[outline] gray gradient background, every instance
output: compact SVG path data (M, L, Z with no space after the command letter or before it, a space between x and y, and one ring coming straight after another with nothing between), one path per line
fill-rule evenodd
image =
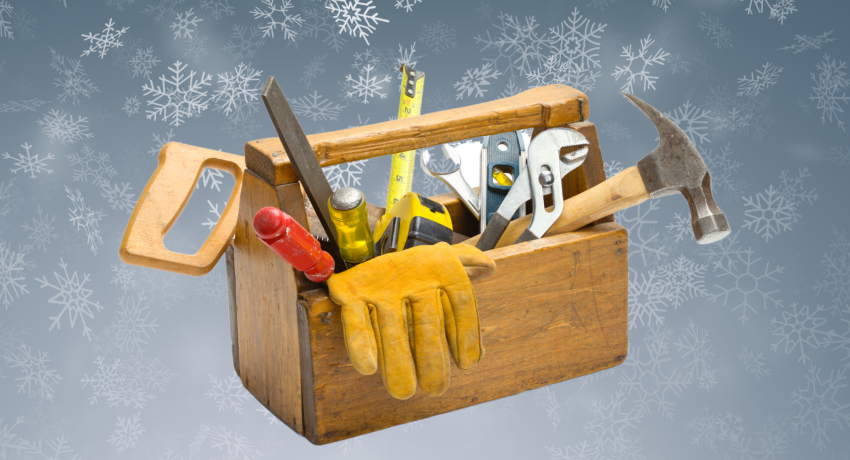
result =
M154 0L133 0L121 11L100 1L9 0L16 11L24 7L36 20L33 37L0 38L0 103L36 98L46 102L35 110L0 113L0 151L16 157L25 141L33 145L32 152L56 157L35 180L22 171L13 174L14 161L0 158L0 184L11 184L10 212L1 219L0 239L35 264L23 271L27 290L0 313L0 397L0 458L43 458L49 444L62 438L70 450L57 458L302 458L850 458L850 390L847 386L850 304L841 290L815 289L818 282L835 278L850 282L850 267L840 234L847 229L847 172L848 134L833 123L822 123L813 95L811 74L825 53L840 61L850 60L845 31L849 8L839 1L802 1L782 25L765 13L746 14L747 0L677 0L666 13L647 0L611 2L603 11L584 1L487 2L493 13L482 18L479 2L424 0L407 13L388 0L375 0L377 14L384 19L366 42L350 36L338 53L314 37L290 44L281 36L269 38L253 59L235 60L223 49L235 25L259 25L250 12L260 1L231 2L236 14L216 19L195 0L186 0L176 11L195 10L208 52L198 63L183 57L184 39L173 40L170 17L158 22L141 11ZM631 351L626 363L603 374L582 378L318 448L272 419L253 397L235 398L239 409L218 410L217 401L206 395L215 379L233 377L223 262L205 278L178 276L130 266L139 287L124 292L112 280L128 212L111 208L94 184L74 180L74 167L67 158L86 143L51 144L37 123L51 108L87 118L93 136L86 144L109 155L117 174L109 180L129 183L137 195L156 167L155 140L173 127L144 117L143 77L133 78L117 66L114 48L102 60L93 54L78 59L99 91L76 106L58 101L49 47L74 60L88 47L80 34L99 32L110 18L161 60L150 77L156 79L179 59L197 72L224 73L243 61L277 79L290 100L318 91L324 98L344 106L337 120L313 121L300 117L305 132L329 131L395 117L398 101L397 78L384 86L388 97L364 104L342 101L340 81L356 74L354 54L373 48L417 47L417 69L426 73L424 114L438 109L432 98L439 90L451 108L496 99L505 89L511 73L503 59L496 66L502 74L481 98L456 99L453 84L497 54L474 40L475 36L497 35L498 12L536 19L540 36L567 18L575 7L592 22L607 24L600 45L601 76L589 94L590 120L599 126L603 159L631 166L656 145L654 127L617 93L622 83L610 75L623 63L622 48L651 34L658 46L691 62L690 73L671 73L670 62L650 69L658 78L656 89L634 93L666 113L688 101L704 110L711 90L725 85L734 95L739 79L769 62L784 68L776 84L765 90L775 122L761 142L746 133L724 133L708 122L709 141L698 145L702 152L728 145L741 165L730 180L741 186L718 199L737 235L736 251L753 248L753 275L782 266L774 281L762 280L748 302L756 311L744 326L732 310L741 300L738 290L725 303L722 293L735 285L689 237L677 243L666 227L688 208L680 197L661 199L658 208L636 223L634 210L617 217L630 229L633 303L644 301L634 283L653 275L663 278L663 267L682 255L707 267L703 272L704 296L693 295L677 308L666 298L663 325L635 324L630 334ZM128 354L109 343L121 299L142 293L149 299L148 310L158 325L141 347L144 358L157 359L175 376L142 407L88 403L95 391L80 380L97 372L96 358L128 360ZM644 363L649 359L650 331L669 331L664 353L647 369L648 379L687 374L692 359L674 343L686 340L689 320L707 334L716 384L706 391L694 380L661 395L674 409L670 418L658 414L654 405L637 421L621 415L637 413L641 389L629 391L636 349ZM780 185L783 170L796 176L800 168L809 168L802 188L816 189L817 201L798 204L791 228L767 240L744 225L748 199ZM47 330L61 306L47 302L57 291L35 280L42 277L53 283L62 258L70 273L88 274L91 297L104 308L88 320L92 341L64 316L59 329ZM248 137L233 138L220 129L226 117L211 107L173 130L175 141L240 154ZM207 236L208 201L223 202L232 180L220 189L200 188L168 239L169 247L190 252ZM46 352L60 378L51 402L17 389L24 372L11 364L22 342L34 352ZM824 307L804 349L809 359L800 362L800 347L787 353L772 321L805 305ZM88 207L107 213L99 227L104 242L95 255L70 221L65 186L80 190ZM386 184L389 160L381 158L368 161L352 181L376 202ZM20 226L36 218L39 205L62 238L27 252L30 232ZM422 26L439 20L455 30L456 47L437 53L420 38ZM700 10L718 17L732 34L733 48L718 49L698 26ZM139 414L143 431L134 445L120 452L110 443L120 419ZM838 40L798 54L776 49L794 43L794 35L816 36L833 29ZM217 447L208 440L195 450L190 446L206 425L243 436ZM743 347L761 353L769 375L759 379L738 358ZM324 71L308 85L300 81L307 63L324 54ZM662 241L663 256L643 260L634 243ZM260 103L259 129L251 138L271 137L275 133ZM619 389L623 396L612 416L602 419L596 407L608 405ZM142 102L141 112L130 116L121 110L126 98L134 95ZM418 170L414 190L442 193L445 189L431 187ZM616 140L609 130L614 122L629 129L630 138ZM832 270L822 262L829 251L845 263ZM775 291L776 302L764 307L758 292ZM18 78L32 82L32 96L19 93ZM809 370L819 376L817 393L806 387ZM322 3L295 0L293 12ZM822 424L812 426L810 409L821 415ZM583 457L574 454L583 445L596 453ZM529 83L518 72L515 81L523 90ZM694 62L703 55L710 70ZM816 433L827 436L818 449ZM208 94L218 87L214 75ZM742 262L732 272L742 276Z

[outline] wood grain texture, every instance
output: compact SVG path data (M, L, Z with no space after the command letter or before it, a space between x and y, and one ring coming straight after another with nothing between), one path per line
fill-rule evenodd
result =
M301 215L304 219L303 197L298 183L276 188L246 170L242 190L234 244L235 282L238 334L238 359L242 383L258 400L280 419L298 433L303 435L303 422L296 305L297 297L296 271L255 236L253 228L253 217L258 210L267 206L279 207L288 213L298 215L297 208L301 208Z
M245 163L244 157L174 142L166 144L160 151L157 168L139 198L128 222L119 250L119 257L126 263L195 276L206 274L215 266L233 237ZM178 218L191 196L201 172L206 166L228 172L235 177L235 185L218 222L205 242L195 254L185 254L168 251L163 242L163 237Z
M236 277L235 270L234 249L232 245L228 245L225 252L228 295L229 318L231 337L232 358L235 372L240 376L238 337L238 325L236 295Z
M582 92L564 85L550 85L531 89L511 97L465 107L327 133L314 134L307 137L322 167L432 146L453 141L522 129L541 127L546 128L587 119L588 111L587 96ZM245 146L245 159L248 167L268 182L277 185L294 182L297 178L279 139L274 137L248 142Z
M637 167L633 166L624 170L588 191L572 197L564 201L564 210L559 218L544 235L544 237L572 231L585 226L603 217L618 211L638 204L650 198ZM511 245L529 225L532 216L527 215L510 223L496 246L498 248ZM462 243L475 245L479 239L477 235Z
M312 386L303 386L305 409L313 405L316 414L305 417L305 436L313 443L322 444L336 441L519 393L614 366L625 361L628 345L628 268L627 235L624 228L614 223L606 223L578 231L489 251L498 266L494 276L474 282L486 355L473 370L461 371L452 364L451 383L446 393L438 397L427 396L421 390L405 402L392 398L383 386L379 372L369 376L360 375L350 364L344 343L339 307L330 300L325 289L303 292L299 298L299 338L302 348L302 366L312 367Z

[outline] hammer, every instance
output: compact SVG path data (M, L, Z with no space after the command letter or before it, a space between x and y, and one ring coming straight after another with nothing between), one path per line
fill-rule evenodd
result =
M613 177L582 193L565 200L563 213L546 232L546 236L573 231L612 213L637 205L648 199L681 193L688 202L691 215L691 223L696 241L700 244L707 244L721 240L731 232L726 217L716 204L711 191L711 179L706 165L691 141L679 127L656 109L640 99L628 93L621 93L653 122L659 134L659 146L633 166L622 171ZM526 216L511 222L497 243L496 248L513 244L527 226L531 216ZM481 235L465 240L464 243L475 245ZM529 171L532 177L536 177L533 171Z

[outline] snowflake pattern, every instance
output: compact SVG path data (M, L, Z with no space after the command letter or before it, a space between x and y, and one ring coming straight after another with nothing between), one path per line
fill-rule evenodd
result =
M120 287L125 294L131 289L137 289L138 286L134 278L136 272L125 264L119 266L111 265L113 276L111 280L111 284L114 284Z
M465 91L467 96L471 96L475 91L475 97L483 97L488 90L481 87L491 85L490 79L496 80L501 73L496 70L491 68L491 63L485 63L482 67L473 69L467 70L461 81L456 82L453 86L457 89L456 99L461 100L464 96Z
M832 37L833 30L831 30L815 37L809 37L806 35L796 35L794 44L781 47L777 50L792 50L794 55L808 50L820 49L827 43L838 40L838 37Z
M328 44L337 54L348 40L337 32L332 21L331 12L327 9L323 7L315 7L313 8L304 8L302 12L304 19L304 23L301 30L304 37L316 38L320 38L320 33L323 37L322 42Z
M717 279L724 278L729 281L729 286L714 285L720 290L709 298L713 301L723 298L724 307L729 304L730 298L742 298L739 304L732 308L733 312L740 310L741 314L738 319L744 324L749 320L748 312L757 313L755 300L761 299L764 311L770 303L775 307L782 307L782 301L775 297L779 289L767 291L769 282L780 283L775 275L781 274L785 268L778 266L771 270L766 262L763 274L758 274L754 268L761 258L753 258L754 251L750 249L736 253L734 258L729 257L729 262L723 264L722 259L717 262L715 266L721 272L715 276ZM742 274L734 265L740 262L745 270Z
M232 410L242 415L242 404L249 399L250 395L244 390L241 380L234 373L225 378L219 379L213 376L210 376L212 388L204 394L216 401L217 405L219 411L226 410Z
M626 434L629 429L634 429L644 416L643 412L635 407L626 407L626 394L621 390L612 394L609 401L606 405L601 399L592 400L591 407L593 418L584 424L583 429L591 441L592 447L595 451L612 455L625 454L628 450L628 438Z
M65 186L66 196L71 200L73 208L69 209L69 221L76 226L77 230L83 229L87 237L87 244L96 256L98 247L104 243L100 234L100 222L106 215L101 210L95 211L90 208L86 205L81 193L78 189L71 189Z
M188 118L197 117L208 107L208 103L205 99L207 92L202 90L202 86L209 86L212 76L202 72L199 80L195 80L196 71L190 71L188 75L183 74L187 65L176 60L175 66L168 69L174 74L172 78L168 79L164 75L160 76L161 86L155 87L153 81L149 79L149 84L143 86L145 96L151 95L155 97L147 102L147 106L153 106L154 110L147 110L147 118L155 121L159 115L163 121L168 122L174 126L179 126Z
M660 284L665 298L670 300L675 309L684 304L686 300L707 296L708 293L704 285L705 272L709 266L697 263L688 259L683 255L681 255L671 263L659 267ZM690 228L689 221L688 222L688 228Z
M763 193L759 193L754 197L745 197L744 202L746 206L744 228L752 229L755 233L765 238L765 242L784 231L790 231L792 224L797 223L802 216L797 212L801 203L806 202L811 205L819 197L814 189L810 190L803 189L803 180L811 175L806 168L801 168L796 176L791 176L787 170L780 174L781 185L779 189L775 189L772 184Z
M811 77L815 84L812 88L814 94L808 98L817 102L817 109L822 110L822 124L826 124L827 120L832 123L834 118L837 125L844 131L844 123L837 114L845 112L838 104L850 102L850 98L844 90L850 85L850 79L845 71L846 63L842 61L830 60L829 54L825 54L823 60L816 65L819 74L811 73Z
M125 104L122 110L130 116L139 112L140 108L140 102L136 96L131 97L125 97Z
M147 15L155 15L153 19L157 22L163 19L173 17L177 14L176 8L182 4L185 0L159 0L158 5L147 5L142 12Z
M656 270L651 270L647 273L638 272L630 268L630 276L628 301L629 305L629 329L638 328L638 321L641 326L661 325L664 319L662 315L666 310L670 295L665 288L663 281L657 274Z
M276 0L261 0L265 6L265 10L260 7L256 7L251 11L255 19L264 20L268 22L258 28L263 31L263 37L270 37L274 38L274 31L279 26L285 40L295 41L297 34L295 30L303 24L303 20L300 14L293 15L286 11L293 7L291 0L281 0L281 6L275 6ZM281 22L275 19L278 13L281 18Z
M655 64L664 65L665 59L671 54L665 51L660 46L654 54L648 53L650 48L655 42L649 34L646 39L641 39L641 44L640 49L637 53L633 53L631 44L624 47L620 57L626 58L628 65L624 66L616 66L613 75L618 82L621 77L626 77L625 83L621 86L620 90L627 93L633 93L634 89L634 83L638 81L643 82L643 90L651 89L655 90L655 84L659 77L651 75L647 69ZM632 66L636 60L640 60L642 64L640 71L633 70Z
M245 436L240 435L234 431L226 429L223 425L216 426L202 425L190 446L190 451L193 456L201 452L208 440L211 448L225 452L225 458L232 459L241 458L247 460L256 460L264 456ZM347 439L345 443L350 442Z
M553 427L553 431L556 431L561 421L561 414L562 410L556 394L552 391L550 386L545 386L534 391L533 395L534 397L536 407L541 407L546 412L547 418Z
M830 151L829 155L828 160L838 166L850 166L850 145L845 145L841 146L830 146Z
M56 100L64 103L68 98L74 106L80 105L80 97L91 98L93 93L99 92L99 90L91 81L84 70L80 60L67 58L49 47L52 56L51 67L59 73L59 77L54 78L54 86L61 88L62 91Z
M317 55L305 66L304 75L300 80L303 84L305 81L308 89L313 79L318 77L318 74L325 73L324 62L326 55L321 56Z
M719 442L735 442L745 433L742 417L732 414L730 410L725 413L711 413L707 406L705 409L706 416L697 417L686 423L686 425L694 434L691 439L692 444L698 445L702 443L707 445L713 452L717 453Z
M689 320L688 327L685 334L675 344L677 348L682 354L682 359L687 361L685 368L690 382L698 381L700 389L708 390L717 383L716 380L715 370L710 367L715 355L711 348L708 336L708 331L696 325L693 320Z
M99 53L101 59L105 56L109 49L115 48L123 46L122 42L118 40L130 27L125 27L120 30L113 29L114 23L110 17L109 22L105 24L106 28L102 30L102 34L82 34L84 40L91 43L89 49L84 51L81 56L86 56L93 52Z
M47 102L36 98L36 99L14 101L10 101L0 104L0 113L27 111L34 111Z
M86 117L79 117L75 121L73 115L66 115L65 111L51 109L49 114L45 114L41 120L38 120L38 124L42 126L41 132L49 138L51 144L58 141L63 145L72 144L83 139L93 138L93 134L88 131L88 121Z
M56 285L49 282L46 277L35 279L41 283L41 288L50 287L58 292L47 301L52 304L62 305L62 310L55 316L49 318L52 322L49 330L52 331L54 327L60 330L62 318L67 311L71 329L75 328L75 323L79 319L83 327L83 335L91 341L91 330L85 322L85 318L94 319L94 312L104 309L99 302L90 300L93 291L85 286L90 281L89 274L78 275L75 270L72 275L68 275L67 264L60 258L59 266L63 269L64 276L54 271Z
M743 346L742 350L738 356L747 372L753 374L759 381L764 377L772 375L771 374L770 370L766 368L763 354L755 350L750 350L747 346Z
M75 166L73 180L92 184L99 187L108 184L108 178L112 177L118 173L110 163L109 153L97 152L88 145L84 145L80 151L70 154L66 156L70 163Z
M839 390L845 387L846 369L830 371L827 378L821 378L821 369L811 365L806 376L806 384L805 388L798 386L792 391L792 402L799 407L799 411L793 417L794 426L797 432L812 431L812 441L816 443L817 449L822 453L826 448L826 443L829 439L827 432L832 424L843 430L846 426L850 426L850 403L838 402Z
M323 171L330 184L333 191L344 187L353 187L359 185L367 160L359 160L325 167Z
M140 48L136 50L134 55L129 61L129 67L131 71L131 76L134 77L140 76L149 79L151 74L151 70L161 61L153 55L153 47L149 47L145 49Z
M204 20L194 15L192 7L187 12L176 15L176 22L172 23L170 27L173 32L174 30L174 38L175 40L179 38L192 39L195 32L195 27L197 27L199 22Z
M364 2L361 0L329 0L324 7L333 13L335 22L339 25L339 33L347 32L352 36L363 38L367 45L369 44L368 40L368 36L375 31L379 22L389 22L388 20L378 17L376 12L369 14L370 11L376 7L372 5L372 0Z
M201 0L201 8L205 10L210 11L214 19L218 20L225 16L235 16L235 8L229 5L229 0Z
M131 417L124 417L118 416L117 428L111 438L107 442L117 447L117 452L120 453L127 449L135 448L139 437L145 432L145 428L140 425L140 412Z
M818 349L825 345L835 334L831 331L824 331L820 328L826 323L827 319L816 315L824 309L821 305L813 309L806 305L798 309L798 303L792 303L790 307L793 311L782 311L782 320L773 319L770 324L775 327L772 335L780 337L779 341L771 345L771 350L777 351L784 342L786 354L790 354L798 347L800 352L799 361L805 364L810 357L806 353L806 348Z
M38 218L33 218L31 227L27 222L21 227L29 233L28 239L32 240L31 247L40 249L44 252L47 253L47 247L53 239L59 238L55 231L55 227L53 226L56 216L42 215L43 212L40 206L37 209Z
M121 351L133 355L143 353L142 347L147 344L150 336L159 325L155 319L148 320L150 313L148 300L143 292L135 295L120 298L119 303L120 310L116 312L116 317L110 328L114 338Z
M238 121L242 120L258 111L259 92L261 91L259 78L263 72L241 62L234 70L232 74L228 72L218 75L218 87L210 100L216 103L215 111L221 111L227 117Z
M780 24L784 24L784 20L790 15L797 11L794 0L773 0L773 4L768 0L749 0L749 4L746 9L747 15L752 15L754 5L758 14L762 14L766 5L770 14L769 18L778 20ZM739 0L743 2L744 0Z
M0 0L0 38L8 38L14 40L14 34L11 25L11 21L7 20L4 16L11 16L13 13L14 7L5 0Z
M704 31L710 39L714 41L715 46L719 49L729 48L733 48L733 46L731 38L732 34L722 23L718 17L701 11L698 25L699 29Z
M377 75L370 75L374 68L371 64L365 67L365 75L359 75L356 81L350 74L346 76L346 82L350 84L350 88L347 92L348 97L352 98L356 95L359 99L362 95L364 104L369 103L368 98L378 96L382 99L387 95L378 91L383 89L382 84L390 82L390 76L385 76L379 80Z
M492 49L499 53L495 58L484 58L496 72L499 67L499 62L504 58L508 70L513 77L517 73L522 76L532 72L532 64L539 68L547 61L545 50L550 47L551 38L544 35L540 35L536 30L539 25L533 16L526 16L523 21L519 16L499 13L499 24L493 24L499 32L498 38L492 38L488 29L486 38L479 36L474 37L475 42L485 44L481 51ZM566 29L561 29L561 33L567 33Z
M11 369L19 368L24 376L16 378L18 393L26 393L33 397L38 397L42 400L52 401L55 393L54 387L62 378L55 369L48 369L47 365L50 361L46 352L40 351L34 354L29 346L21 342L16 351L7 353L5 359L7 366Z
M762 91L777 83L779 76L784 69L783 67L777 67L769 62L763 65L761 70L758 70L749 77L745 76L738 78L739 88L738 96L746 95L749 96L756 96Z
M830 250L826 252L820 262L821 276L815 281L814 290L819 295L826 293L832 298L831 313L836 316L842 311L850 312L850 245L846 245L847 237L843 230L833 229L834 237L830 245Z
M443 51L454 48L457 48L458 44L455 40L456 34L456 29L448 26L439 20L430 24L423 24L421 33L419 37L425 44L425 46L431 47L435 54L439 54Z
M411 12L413 7L417 3L421 3L423 0L396 0L395 9L404 8L406 12Z
M295 99L291 102L293 110L297 114L308 118L313 121L326 120L336 120L341 110L347 106L341 106L323 98L314 90L313 94L307 96L303 96Z
M680 107L669 113L664 113L668 118L679 126L687 135L694 144L706 142L710 142L707 131L710 111L704 109L700 109L696 106L691 106L689 99Z
M46 161L54 159L52 153L48 153L44 158L39 158L39 154L32 155L30 152L32 145L25 143L20 146L26 151L26 155L19 153L17 159L13 158L7 151L3 156L4 159L9 159L15 161L14 165L18 167L9 169L12 173L16 173L21 170L25 173L30 173L32 179L35 179L37 173L47 172L49 174L53 173L53 169L47 169Z

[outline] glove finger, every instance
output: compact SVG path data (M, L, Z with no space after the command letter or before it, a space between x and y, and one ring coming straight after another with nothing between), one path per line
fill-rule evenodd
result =
M370 315L377 344L382 379L387 390L394 397L402 400L410 398L415 393L416 385L415 365L410 350L407 325L403 313L403 309L387 308L378 308L370 305Z
M440 290L440 299L444 315L446 338L453 358L457 366L461 369L466 370L471 368L483 358L484 350L481 340L477 305L470 285L468 289L456 289L448 291Z
M425 293L421 298L414 298L411 305L413 332L414 338L411 342L411 349L416 367L417 380L421 389L430 395L437 396L443 394L449 386L451 369L449 359L449 351L444 332L444 319L442 310L440 306L439 292L435 290L429 293Z
M491 276L496 271L496 265L492 258L472 245L464 244L450 246L461 262L470 281L478 279L482 279Z
M343 327L345 343L348 354L354 368L362 374L371 376L377 369L378 347L369 315L368 307L362 304L354 306L347 305L343 306L341 315Z

